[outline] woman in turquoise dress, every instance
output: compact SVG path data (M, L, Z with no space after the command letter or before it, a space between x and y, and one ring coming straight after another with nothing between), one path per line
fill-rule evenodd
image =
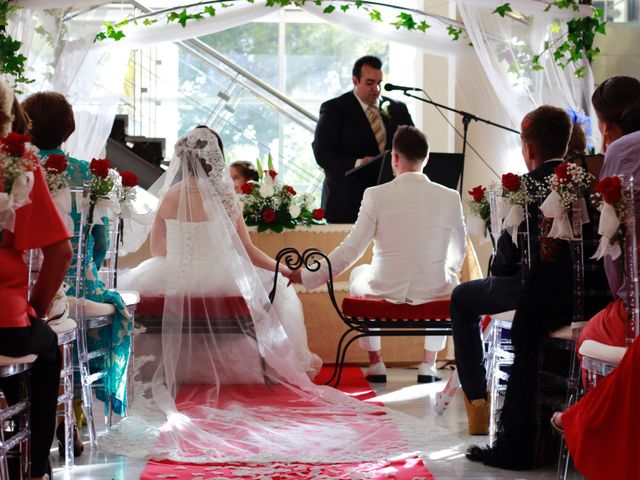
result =
M113 304L116 308L111 331L103 328L93 332L89 339L91 349L100 348L111 340L112 348L111 369L107 381L110 387L113 411L122 416L126 409L126 400L127 369L129 361L132 324L127 308L118 292L106 289L104 283L99 279L98 271L104 260L109 247L109 218L102 217L102 225L94 224L88 237L87 252L83 266L84 276L84 297L95 302ZM77 188L92 180L92 174L88 162L68 156L59 146L75 131L75 125L72 108L63 95L55 92L41 92L29 96L22 104L32 121L32 143L38 147L43 165L51 154L64 155L68 161L67 173L70 187ZM80 214L73 203L70 215L73 220L75 239L80 227ZM73 260L68 274L68 278L74 278L76 264ZM75 295L75 285L69 285L68 294ZM104 401L104 394L99 391L98 396ZM73 246L76 251L78 241L74 241Z

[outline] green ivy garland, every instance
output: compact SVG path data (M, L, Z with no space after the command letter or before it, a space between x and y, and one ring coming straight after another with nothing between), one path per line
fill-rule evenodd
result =
M10 5L8 0L0 0L0 72L12 76L14 81L14 88L21 83L30 83L34 82L25 77L25 63L27 59L24 55L19 53L21 42L15 40L6 32L6 28L9 14L17 10L18 6ZM17 93L21 93L20 91L16 89Z

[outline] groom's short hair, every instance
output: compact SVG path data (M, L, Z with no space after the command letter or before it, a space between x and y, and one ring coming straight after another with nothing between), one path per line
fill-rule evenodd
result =
M405 125L398 127L394 135L392 147L395 152L404 156L406 160L412 163L419 163L425 160L429 154L429 147L426 136L417 128L412 126Z
M360 80L362 75L362 67L365 65L377 70L382 70L382 61L377 57L368 55L370 56L364 56L356 60L353 67L352 75Z
M533 144L535 147L540 160L549 160L555 158L563 158L566 153L568 144L572 130L572 123L570 118L566 111L558 107L547 105L543 105L525 115L521 123L521 138L523 142Z

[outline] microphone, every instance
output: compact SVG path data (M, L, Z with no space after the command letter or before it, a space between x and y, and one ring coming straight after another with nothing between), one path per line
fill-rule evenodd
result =
M413 87L399 86L388 83L384 85L384 90L387 91L392 91L397 90L405 92L410 91L422 91L422 89L420 88Z

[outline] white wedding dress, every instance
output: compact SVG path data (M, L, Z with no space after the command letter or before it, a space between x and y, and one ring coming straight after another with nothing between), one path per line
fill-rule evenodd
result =
M219 260L236 254L232 245L213 242L210 237L207 222L184 222L171 219L165 220L166 227L167 257L156 257L146 260L133 269L120 272L118 280L120 288L127 290L136 290L143 296L162 296L168 291L179 289L191 297L204 296L217 297L242 296L235 282L230 281L233 276L226 263ZM293 287L287 285L288 281L280 276L272 308L280 320L287 336L303 369L312 380L318 373L322 365L321 359L309 350L301 303ZM273 285L274 275L271 271L256 268L258 275L266 291L270 291ZM232 364L229 357L231 350L238 350L235 356L241 357L248 347L233 349L229 347L225 349L222 361ZM234 382L247 383L255 380L255 372L250 372L250 378L238 378L238 372L233 372ZM232 338L226 339L221 338L220 343L237 345L239 340Z

